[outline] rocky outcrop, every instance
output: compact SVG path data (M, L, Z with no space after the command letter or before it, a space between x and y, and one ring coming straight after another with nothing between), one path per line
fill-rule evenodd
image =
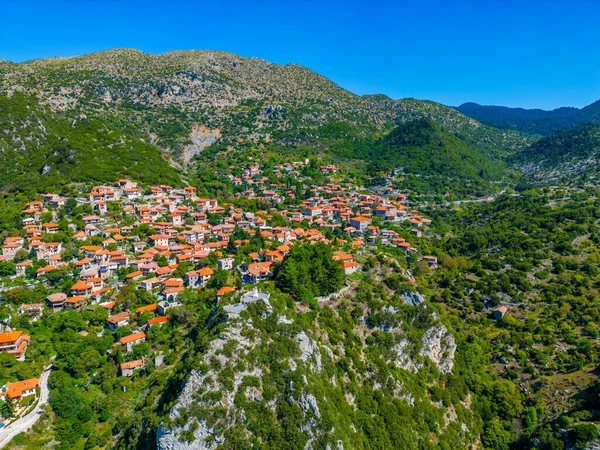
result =
M393 347L394 353L394 361L397 366L402 368L411 372L416 372L424 366L424 362L422 358L427 358L434 363L438 370L442 373L447 373L451 372L454 364L454 356L456 349L456 345L454 337L449 333L445 326L438 324L433 327L426 330L425 335L423 336L421 348L417 355L414 351L415 345L406 339L403 339Z
M195 124L192 129L189 137L192 142L183 148L182 159L183 163L187 165L192 159L192 158L198 154L221 138L221 130L218 128L210 129L201 124Z

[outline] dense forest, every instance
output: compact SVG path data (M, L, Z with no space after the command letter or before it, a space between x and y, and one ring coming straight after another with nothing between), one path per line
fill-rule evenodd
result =
M485 106L474 103L465 103L455 108L460 112L485 124L497 128L514 130L525 133L544 136L563 130L576 127L591 122L598 122L600 118L600 102L595 102L583 108L563 107L552 110L513 108L498 106Z

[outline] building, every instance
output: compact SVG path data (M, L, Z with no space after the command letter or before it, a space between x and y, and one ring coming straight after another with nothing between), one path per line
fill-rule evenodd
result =
M219 258L218 265L218 269L221 270L232 270L233 268L234 262L234 258L228 257L220 259Z
M145 337L146 337L145 333L141 332L137 332L130 335L122 337L118 342L126 348L126 353L130 353L133 349L134 346L140 343L145 341Z
M498 306L492 311L492 315L495 320L498 320L504 317L508 310L508 307L506 306Z
M168 322L169 315L166 315L164 316L155 317L149 320L148 321L146 325L146 331L147 331L152 328L153 325L158 325L159 327Z
M114 332L118 328L122 326L127 326L129 323L129 312L125 311L108 317L107 320L107 325L110 330Z
M140 359L141 360L136 360L128 362L122 363L121 363L119 367L121 375L121 376L125 376L128 377L132 376L135 370L140 368L144 366L144 361Z
M33 378L35 379L31 379L15 382L8 382L0 391L0 395L6 399L20 399L23 397L36 394L36 389L39 385L40 380L37 378Z
M181 304L173 301L162 301L158 303L158 305L157 310L160 315L166 315L167 310L171 308L181 306Z
M65 302L67 299L67 295L63 293L57 293L49 295L46 299L46 302L48 306L53 310L51 311L58 311L63 309Z
M434 269L438 267L438 262L437 257L433 256L423 256L422 259L422 261L426 262L430 268Z
M217 291L216 296L217 300L219 300L226 295L235 291L236 290L235 287L223 286Z
M2 247L2 255L4 256L5 260L9 261L14 260L15 257L18 251L22 249L22 246L14 243L8 243L3 246Z
M30 338L29 336L25 334L21 331L12 331L8 332L0 333L0 352L5 352L18 358L23 356L27 348Z
M364 233L367 229L367 225L368 227L371 223L373 221L369 218L361 216L359 216L350 219L350 226L354 228L358 231L362 233Z
M22 304L18 310L18 314L23 315L28 315L35 318L41 316L43 312L44 307L44 303L37 303L35 304Z
M333 258L335 261L339 261L341 267L344 271L346 275L350 275L357 271L359 267L359 265L351 254L340 254L338 255L334 255Z
M246 277L245 281L250 284L256 284L262 281L270 279L272 274L271 273L270 268L272 264L271 262L258 262L249 265L247 270Z

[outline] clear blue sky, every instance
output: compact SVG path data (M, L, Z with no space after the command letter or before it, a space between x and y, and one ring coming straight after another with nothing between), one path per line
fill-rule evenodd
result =
M101 0L0 0L0 58L18 62L41 57L78 55L115 47L133 47L151 53L180 49L208 49L228 51L245 56L255 56L279 63L295 62L318 72L357 94L384 93L393 98L414 97L455 105L466 101L513 106L552 108L566 105L579 107L600 99L600 2L589 0L556 1L552 0L404 1L251 1Z

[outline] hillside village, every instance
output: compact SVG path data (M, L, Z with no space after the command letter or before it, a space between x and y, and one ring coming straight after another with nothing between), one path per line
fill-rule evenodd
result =
M384 195L375 195L356 185L327 183L320 185L302 177L296 168L306 162L279 164L272 171L279 178L283 173L298 180L309 195L302 199L284 183L270 183L257 163L241 169L240 176L222 175L235 186L237 200L256 200L269 207L254 211L198 196L194 186L179 188L163 185L144 188L132 180L122 179L111 185L98 185L76 197L66 197L51 193L40 194L40 199L26 204L22 212L22 233L4 237L0 264L11 273L11 284L1 287L5 293L22 284L31 289L41 285L50 293L40 302L15 305L9 314L34 320L65 310L81 311L99 307L107 314L101 335L113 333L115 342L110 352L120 351L119 375L128 377L148 363L149 348L136 352L136 346L145 342L149 331L168 322L170 311L186 302L186 291L197 291L209 286L216 289L216 302L272 279L275 270L295 244L320 242L333 247L333 258L350 278L359 269L364 248L382 245L393 247L433 268L438 265L435 257L419 254L408 237L419 237L431 221L409 207L407 196L388 188ZM5 319L0 336L0 350L22 361L27 360L27 347L37 343L21 330L11 328ZM22 380L23 393L9 383L5 389L11 399L19 400L35 391L39 379ZM145 292L143 305L123 297L123 290ZM335 174L338 170L334 165L320 166L323 175ZM65 284L56 284L56 278L70 280ZM233 304L231 314L240 313ZM162 364L162 358L157 358L155 364Z

